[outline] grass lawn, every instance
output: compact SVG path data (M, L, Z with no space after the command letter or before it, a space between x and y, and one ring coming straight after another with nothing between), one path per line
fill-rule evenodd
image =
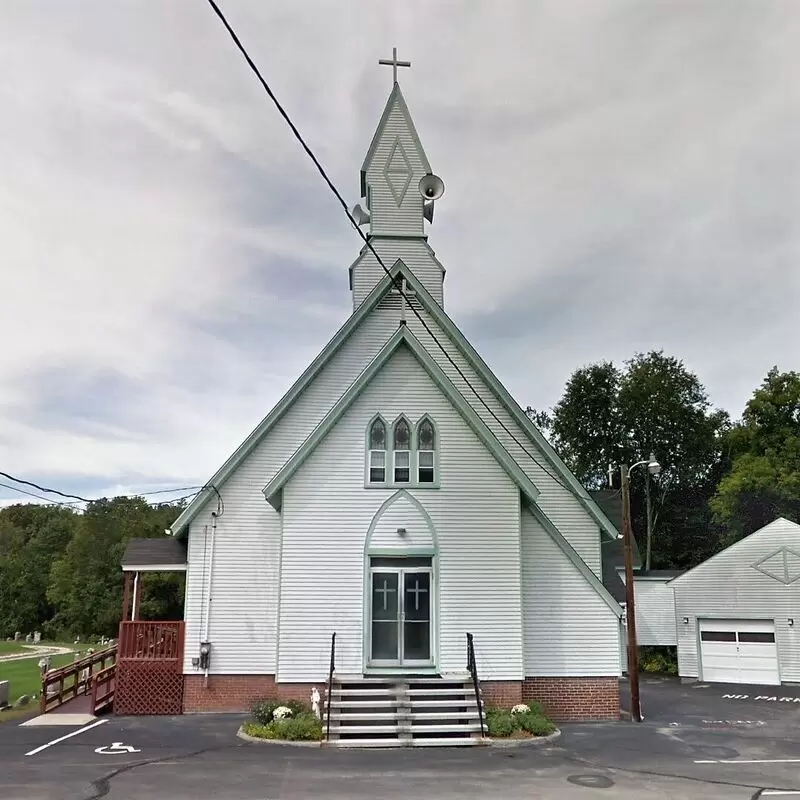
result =
M39 695L41 691L41 677L38 664L39 657L35 656L31 658L21 659L5 662L0 662L0 680L8 680L10 685L9 703L13 704L18 697L24 694L31 696L35 694ZM74 658L72 654L65 654L51 656L51 670L74 662ZM0 720L4 719L6 715L0 715Z
M19 642L8 642L2 641L0 644L0 656L5 655L10 655L19 653L24 652L24 648L20 644Z

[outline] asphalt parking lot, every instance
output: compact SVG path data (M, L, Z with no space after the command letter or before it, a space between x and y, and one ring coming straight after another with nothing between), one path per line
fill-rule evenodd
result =
M279 800L364 798L369 800L417 797L439 800L502 797L506 800L521 798L702 798L706 800L793 796L774 792L800 793L800 737L797 732L800 703L778 698L800 696L794 686L762 691L760 687L684 685L672 680L643 679L642 695L646 721L639 725L627 722L562 726L562 737L546 747L348 751L245 743L236 737L241 715L187 715L182 717L102 718L84 727L21 727L15 724L0 724L0 795L6 800L69 800L220 797L229 800Z

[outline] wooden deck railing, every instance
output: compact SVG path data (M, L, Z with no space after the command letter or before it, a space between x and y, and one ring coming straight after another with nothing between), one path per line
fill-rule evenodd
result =
M118 657L120 661L148 661L171 662L182 665L184 644L184 621L172 621L158 622L137 620L121 622L119 632Z
M70 664L60 668L48 671L42 678L42 689L40 701L40 712L45 713L80 695L92 694L94 703L94 681L104 673L110 673L112 677L110 688L106 687L105 694L100 696L105 706L113 700L113 675L117 654L117 645L98 651ZM92 710L98 710L94 704Z

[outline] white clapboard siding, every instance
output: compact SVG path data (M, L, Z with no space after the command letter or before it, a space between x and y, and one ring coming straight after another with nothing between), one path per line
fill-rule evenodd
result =
M370 191L371 234L393 234L422 235L424 231L423 224L423 200L418 189L419 181L427 172L419 144L414 138L405 116L401 111L399 97L394 96L392 108L380 133L376 148L367 167L366 178ZM403 165L410 168L406 190L399 206L387 180L385 170L391 159L393 167ZM405 158L400 155L401 150Z
M636 627L637 641L640 646L675 646L677 642L674 593L666 578L636 577L634 582L635 594Z
M529 511L522 512L522 586L524 634L524 663L526 676L616 676L620 674L620 629L618 617L547 534Z
M443 289L444 271L427 242L421 238L403 238L373 239L372 244L387 269L391 269L395 262L400 259L439 305L443 305ZM352 266L352 285L354 310L360 305L378 283L384 278L386 273L371 250L365 247L359 258Z
M800 575L800 526L785 519L778 519L728 548L672 582L675 599L679 670L681 677L700 677L698 650L698 620L724 619L729 620L744 619L774 620L781 681L800 682L800 580L791 580ZM776 574L781 580L768 576L762 570Z
M368 421L378 412L391 421L403 412L414 422L429 413L437 425L441 488L410 489L429 514L438 538L439 669L449 671L465 669L465 632L472 631L484 678L491 679L518 679L522 677L519 541L519 491L408 350L401 347L284 488L278 681L291 682L322 680L327 673L330 635L337 632L337 668L341 673L362 671L363 659L365 542L372 518L396 489L364 489L364 434Z

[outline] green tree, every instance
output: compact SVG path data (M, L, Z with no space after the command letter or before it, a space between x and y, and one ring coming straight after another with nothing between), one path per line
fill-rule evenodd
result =
M0 511L0 635L10 635L17 631L25 633L44 628L55 612L47 597L50 567L54 561L62 556L75 531L79 516L69 508L31 504L16 504Z
M716 542L707 505L724 464L722 452L723 437L730 424L726 413L712 408L702 383L680 360L665 355L661 350L637 354L620 369L609 361L582 367L569 378L564 395L544 420L553 444L579 479L591 490L607 485L609 465L630 465L654 453L663 468L658 480L650 478L645 470L637 470L631 475L633 520L636 531L646 531L645 564L649 567L652 561L662 566L685 567L697 562L703 554L714 552Z
M123 591L123 576L120 565L124 550L131 538L159 537L174 520L180 508L175 505L150 506L142 497L119 497L90 503L80 518L80 523L63 556L52 566L48 598L57 610L52 625L72 635L115 635L121 618ZM172 587L172 595L164 588L158 589L170 598L166 604L172 606L179 600L180 581L165 582ZM156 601L152 597L147 606L148 613L159 617ZM158 579L153 578L147 582L156 586Z
M731 543L782 516L800 523L800 374L794 371L782 373L774 366L747 404L741 422L732 429L728 438L732 465L729 473L723 477L711 502L715 520L727 530L726 543Z

